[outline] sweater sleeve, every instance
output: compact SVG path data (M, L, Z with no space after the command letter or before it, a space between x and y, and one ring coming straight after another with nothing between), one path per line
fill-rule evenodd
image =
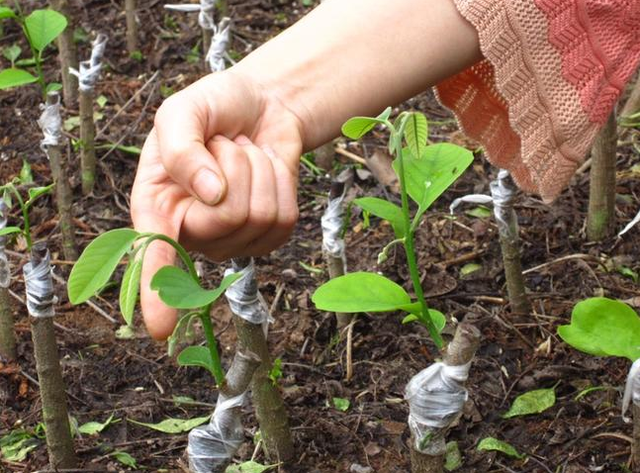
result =
M598 131L605 122L640 61L640 0L454 0L461 14L477 29L484 60L437 85L436 92L442 104L452 110L465 133L482 144L488 159L496 166L509 170L521 189L539 194L546 202L555 199L566 186L586 155Z

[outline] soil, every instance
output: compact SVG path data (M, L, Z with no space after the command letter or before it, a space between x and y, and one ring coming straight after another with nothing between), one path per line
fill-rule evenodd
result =
M452 199L473 192L486 192L494 171L479 154L471 169L435 204L418 231L418 254L429 304L457 321L471 321L482 331L482 343L471 370L465 412L448 437L458 442L464 460L459 472L629 472L631 424L625 424L620 416L621 392L629 368L627 360L592 358L568 348L556 335L556 327L568 321L573 304L594 294L638 302L640 286L613 268L624 265L638 272L639 230L595 244L586 242L584 227L588 198L588 171L577 175L571 187L550 207L534 196L522 196L518 206L524 268L536 268L525 276L535 313L524 319L511 314L507 301L496 227L491 219L460 214L454 221L447 213ZM388 473L409 471L409 435L403 391L408 380L435 360L438 354L425 329L415 324L401 325L401 314L359 315L353 334L353 379L345 381L345 346L334 342L335 318L314 308L309 296L327 277L322 260L320 219L331 180L301 167L300 221L289 244L257 261L261 291L274 312L269 338L272 355L283 361L283 377L279 381L289 414L298 454L292 464L280 467L280 471L313 473L348 472L355 464ZM105 420L111 415L120 420L98 436L78 436L75 440L83 471L181 471L186 435L165 435L129 421L159 422L168 417L189 418L210 414L217 395L211 378L204 369L180 368L166 352L166 344L150 340L137 313L134 339L117 340L114 333L120 324L116 288L108 289L94 302L118 322L114 323L86 305L75 307L67 303L65 286L58 284L57 334L72 416L80 423ZM110 123L98 142L141 146L163 97L201 77L204 66L191 52L200 37L195 16L164 11L159 0L139 0L141 58L130 58L125 50L125 20L119 1L91 0L73 3L81 57L89 53L88 35L102 27L109 33L106 67L96 93L107 98L97 129ZM92 197L80 198L78 153L70 149L76 230L83 246L107 229L129 226L129 197L137 156L102 148L97 187ZM50 182L47 162L39 148L40 133L35 123L40 99L36 86L0 92L0 181L13 179L27 158L38 183ZM0 364L0 438L16 428L35 429L40 420L40 404L26 307L16 299L15 312L19 342L18 364ZM309 9L297 1L282 5L274 0L230 1L235 27L231 56L239 58L296 20ZM373 217L368 228L354 209L346 236L349 270L380 271L410 289L403 254L393 252L388 261L377 267L376 255L393 236L391 228ZM620 226L630 220L638 209L640 175L630 170L637 155L632 145L634 131L625 131L619 151L616 215ZM58 275L65 279L72 265L62 258L54 204L47 197L32 213L37 239L49 241ZM448 114L429 92L400 106L422 110L432 121L430 138L466 144ZM557 403L541 414L506 420L501 417L515 397L530 390L553 387ZM218 304L213 316L226 364L234 351L235 336L226 304ZM21 464L0 457L0 471L17 472L49 471L44 441ZM480 439L491 436L508 442L528 458L520 461L497 453L475 451ZM350 196L397 196L361 172ZM252 458L257 423L250 405L245 406L246 441L237 455L238 461ZM361 144L347 143L349 151L364 157L384 147L384 134L375 133ZM21 245L17 241L10 254L14 275L11 289L17 296L23 292ZM18 30L5 21L2 47L21 41ZM225 266L202 261L206 278L217 282ZM124 467L110 453L124 451L135 457L139 468ZM46 73L55 80L55 56L52 49L47 57ZM349 399L350 407L344 413L333 406L333 397ZM462 277L461 270L466 263L479 263L480 270ZM174 396L188 396L201 404L176 404ZM354 163L336 155L335 171ZM604 387L576 400L576 395L589 386ZM44 6L44 1L29 1L25 8ZM267 463L259 449L255 460ZM78 113L65 109L65 118ZM158 78L146 84L157 70ZM77 128L68 137L77 138Z

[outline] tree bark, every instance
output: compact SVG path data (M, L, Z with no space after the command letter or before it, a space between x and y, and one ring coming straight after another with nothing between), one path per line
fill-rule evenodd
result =
M64 31L58 37L56 41L59 51L59 60L60 64L63 89L63 97L64 103L67 108L75 108L78 98L78 78L68 72L70 68L78 70L78 63L76 47L74 39L74 22L71 13L68 0L50 0L51 8L61 13L67 18L68 24Z
M79 112L80 118L81 159L81 170L82 190L84 195L90 194L93 190L95 180L96 166L95 139L95 126L93 118L93 91L80 91L80 108Z
M50 463L52 468L75 468L77 463L70 429L64 380L63 381L53 323L53 317L37 318L31 317L32 335L35 353L37 373L40 385L40 393L42 405L42 415L44 423Z
M449 344L444 355L444 364L451 366L460 366L465 365L473 359L479 346L481 334L475 326L464 322L458 325L453 339ZM443 473L446 454L438 455L428 455L418 451L415 447L415 440L412 436L411 443L411 468L412 473ZM441 436L446 436L446 430Z
M633 419L633 433L632 456L632 463L633 473L640 473L640 407L632 403Z
M136 15L136 0L125 0L126 29L126 41L129 54L133 53L139 50L138 41L138 27Z
M16 351L16 341L11 299L7 288L0 287L0 358L9 361L15 360L17 356Z
M615 203L617 130L615 110L609 117L607 122L596 138L592 151L592 161L590 175L590 191L587 221L587 236L590 241L600 241L612 233L615 223Z

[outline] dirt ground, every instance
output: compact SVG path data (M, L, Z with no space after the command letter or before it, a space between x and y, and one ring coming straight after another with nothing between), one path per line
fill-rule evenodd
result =
M523 263L535 312L525 320L514 318L508 307L496 227L492 219L471 217L463 212L454 220L447 215L449 202L470 192L486 192L494 171L478 152L474 164L429 212L418 233L419 263L429 304L458 321L472 321L484 336L469 379L469 399L465 413L448 438L457 441L464 460L459 472L627 472L632 430L620 417L621 393L628 369L628 361L589 357L567 347L556 335L557 326L567 321L574 303L597 294L624 300L640 300L639 284L615 270L616 265L640 271L637 256L640 230L596 244L586 242L584 227L588 198L588 171L577 175L569 189L550 207L533 196L521 196L518 206ZM301 217L292 239L286 246L257 261L261 291L274 310L269 339L272 354L283 361L281 385L299 455L281 471L313 473L348 472L354 464L388 473L409 471L407 408L402 395L408 379L432 362L437 353L425 329L414 324L402 325L399 314L360 315L353 333L353 379L345 381L345 345L329 347L336 329L333 315L316 311L309 297L327 277L322 261L320 220L331 180L302 166L299 197ZM81 424L114 416L121 420L96 437L82 436L75 439L84 472L131 471L109 455L115 450L127 452L138 461L137 471L179 471L187 436L163 434L127 421L158 422L168 417L190 418L209 414L217 395L210 376L204 369L181 368L166 353L166 344L150 340L137 313L135 338L124 341L114 338L120 324L115 287L106 291L94 302L118 323L114 323L87 306L70 306L64 285L58 284L57 334L72 416ZM108 24L107 66L96 93L107 97L97 129L112 121L98 143L141 146L162 98L202 76L203 64L192 56L200 35L194 15L165 12L158 0L140 0L141 58L130 58L125 49L125 21L119 2L104 0L73 1L81 58L89 53L88 36ZM136 165L136 155L102 149L95 195L80 199L78 153L72 152L75 224L82 246L107 229L129 226L129 195ZM35 86L0 92L0 179L7 182L19 172L23 158L32 163L36 183L50 182L47 162L38 146L40 134L37 124L39 93ZM40 404L26 307L15 301L20 356L17 365L0 365L0 437L17 428L34 429L40 420ZM296 0L284 6L273 0L230 1L235 25L231 56L239 58L290 24L309 9ZM410 289L403 255L397 252L377 267L376 255L393 236L391 228L373 217L368 229L354 210L346 237L349 269L380 271ZM619 149L616 214L619 229L637 213L640 183L633 131L626 131ZM64 278L72 268L60 253L60 236L53 203L47 198L33 212L36 238L49 241L58 274ZM400 106L425 111L431 121L431 139L465 143L448 114L429 92ZM556 388L557 403L541 414L506 420L501 417L515 397L531 389ZM234 351L235 336L226 304L216 306L213 316L226 363ZM47 467L46 446L43 441L21 464L0 458L0 472L33 472ZM500 454L475 451L479 440L490 435L510 443L528 458L520 461ZM240 461L251 458L257 425L251 405L245 407L246 442L237 454ZM351 196L394 194L371 177L360 173ZM380 131L358 144L345 142L351 152L364 157L384 147L384 136ZM17 244L10 255L14 274L11 290L19 296L24 291L19 269L24 262ZM20 41L18 31L5 21L1 47ZM218 282L225 265L202 262L207 277ZM344 413L333 406L333 397L349 399L350 407ZM465 277L460 272L465 263L478 263L482 268ZM51 51L46 62L47 73L54 79L56 62ZM176 405L173 396L188 396L201 404ZM335 172L355 163L336 155ZM588 386L605 387L576 400L576 395ZM46 2L28 1L26 9ZM267 462L258 450L256 460ZM66 109L66 118L78 112Z

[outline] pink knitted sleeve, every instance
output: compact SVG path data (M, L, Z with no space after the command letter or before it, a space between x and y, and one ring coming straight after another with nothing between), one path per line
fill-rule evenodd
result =
M489 160L495 165L509 170L522 189L540 194L547 202L553 200L568 184L573 174L584 158L598 130L604 123L640 60L640 0L454 0L461 14L478 30L484 61L440 83L435 89L441 103L453 111L464 131L483 145Z

